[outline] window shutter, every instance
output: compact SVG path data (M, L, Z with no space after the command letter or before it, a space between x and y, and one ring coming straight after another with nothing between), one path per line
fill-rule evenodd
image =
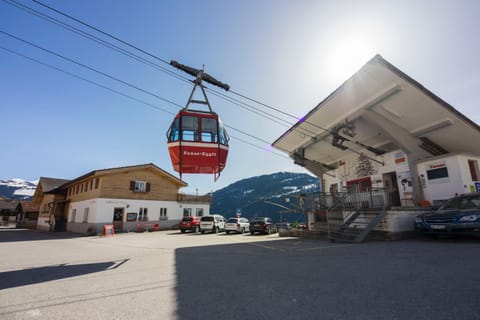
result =
M130 188L128 189L133 190L135 189L135 181L130 181Z
M150 183L146 183L146 192L150 192L151 188L151 184Z

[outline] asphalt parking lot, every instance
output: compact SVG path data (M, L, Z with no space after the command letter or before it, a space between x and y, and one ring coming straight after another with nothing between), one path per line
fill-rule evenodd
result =
M480 312L479 295L480 271L480 241L476 239L448 239L434 240L423 238L405 241L383 242L368 242L356 245L294 238L280 238L276 235L181 234L177 231L120 234L110 238L98 237L80 237L69 234L52 234L23 230L5 229L0 231L0 319L255 319L478 319Z

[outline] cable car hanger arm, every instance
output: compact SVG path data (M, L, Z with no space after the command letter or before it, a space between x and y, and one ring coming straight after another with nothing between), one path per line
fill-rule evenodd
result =
M174 60L170 60L170 64L178 69L183 71L195 77L196 77L195 83L199 84L200 85L202 80L208 83L212 84L221 88L227 91L230 89L230 86L217 80L203 70L201 70L194 68L181 64Z

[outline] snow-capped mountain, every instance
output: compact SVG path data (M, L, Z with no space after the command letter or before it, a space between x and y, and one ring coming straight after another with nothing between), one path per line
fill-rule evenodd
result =
M15 179L0 180L0 197L11 199L24 200L30 199L33 195L38 184L38 180L34 181L30 181L17 178L13 178Z

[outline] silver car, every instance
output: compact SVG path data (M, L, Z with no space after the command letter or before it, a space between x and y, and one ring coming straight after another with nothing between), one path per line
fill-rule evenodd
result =
M225 228L225 219L223 216L219 215L207 215L209 216L205 216L201 217L200 222L200 230L202 234L206 232L218 233L219 232L224 230Z
M249 223L248 219L244 218L229 218L225 224L225 231L228 235L231 232L242 233L249 232Z

